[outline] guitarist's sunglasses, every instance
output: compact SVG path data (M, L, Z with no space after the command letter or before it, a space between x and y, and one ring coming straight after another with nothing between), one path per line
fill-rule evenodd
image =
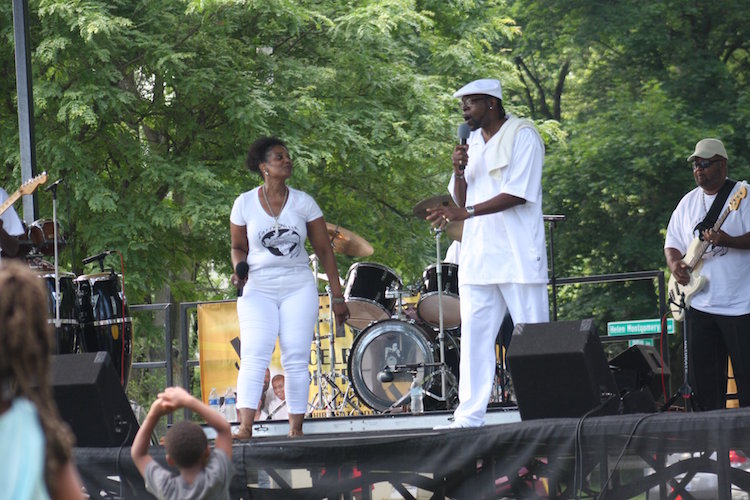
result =
M707 169L713 164L722 160L722 158L717 158L719 159L710 160L706 159L696 160L693 161L693 169Z

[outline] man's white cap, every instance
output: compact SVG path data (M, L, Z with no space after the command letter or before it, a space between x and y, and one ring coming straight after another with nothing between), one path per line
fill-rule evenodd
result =
M453 97L459 98L468 95L482 94L492 96L502 100L502 88L499 80L495 79L478 79L467 84L453 94Z
M687 159L688 162L692 161L696 157L706 159L710 159L717 155L722 157L728 159L727 153L723 144L720 140L712 138L707 138L699 141L695 146L695 150Z

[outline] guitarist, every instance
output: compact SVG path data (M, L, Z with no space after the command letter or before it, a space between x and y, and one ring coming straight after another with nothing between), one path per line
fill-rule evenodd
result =
M693 153L688 157L697 186L680 200L669 221L664 250L667 264L673 276L680 285L687 286L691 281L691 271L683 258L694 239L698 238L707 244L699 274L706 283L695 292L685 313L688 353L688 382L694 392L696 407L705 410L724 408L727 384L727 355L731 356L740 406L750 406L750 278L747 273L750 268L750 203L746 200L728 214L719 228L713 229L719 214L727 209L729 199L746 187L745 183L728 180L728 156L724 146L719 139L707 138L698 142ZM718 197L717 207L712 208L713 203Z
M17 237L24 233L24 227L21 220L12 206L11 206L0 215L0 261L3 256L10 257L14 257L18 254L19 248L19 241ZM8 193L0 186L0 204L6 201L9 197Z

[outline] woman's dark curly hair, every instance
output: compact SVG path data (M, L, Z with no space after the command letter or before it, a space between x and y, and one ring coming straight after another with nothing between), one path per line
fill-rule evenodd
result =
M53 331L48 321L47 307L48 299L42 280L27 267L19 262L6 259L0 265L0 383L10 388L9 399L23 397L32 402L36 407L45 437L46 447L45 477L47 488L53 498L57 486L55 478L61 469L72 460L73 435L68 427L60 418L49 382L49 377L53 339Z
M260 164L266 161L268 152L274 147L278 145L288 149L285 143L280 139L276 137L261 137L251 144L245 160L245 165L250 171L255 172L262 176L260 169Z

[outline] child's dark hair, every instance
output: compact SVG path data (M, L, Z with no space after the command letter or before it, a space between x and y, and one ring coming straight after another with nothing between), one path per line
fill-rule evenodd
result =
M182 468L187 467L191 467L199 463L204 456L208 445L208 441L203 429L197 424L190 421L180 421L173 425L167 432L165 436L165 447L167 453L178 467Z
M288 149L284 142L280 139L276 137L261 137L252 143L246 156L245 165L250 171L255 172L262 176L260 169L260 164L266 161L267 155L271 148L278 145Z

